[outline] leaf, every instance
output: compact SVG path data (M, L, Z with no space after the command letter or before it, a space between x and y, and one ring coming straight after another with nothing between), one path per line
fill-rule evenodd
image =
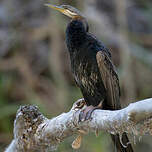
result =
M79 149L81 145L82 139L82 135L78 135L76 139L73 141L72 146L73 149Z

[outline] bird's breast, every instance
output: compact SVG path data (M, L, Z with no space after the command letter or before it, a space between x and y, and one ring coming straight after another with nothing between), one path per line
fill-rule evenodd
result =
M97 71L97 67L92 64L91 66L89 63L85 62L82 63L80 63L74 71L74 77L77 83L80 88L86 90L86 92L87 92L92 95L96 92L93 91L97 90L95 88L98 84L100 80L99 81L99 76Z

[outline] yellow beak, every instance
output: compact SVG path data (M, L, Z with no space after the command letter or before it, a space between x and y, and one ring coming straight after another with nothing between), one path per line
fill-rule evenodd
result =
M53 5L51 4L44 4L44 5L56 10L62 12L62 13L66 10L60 6Z

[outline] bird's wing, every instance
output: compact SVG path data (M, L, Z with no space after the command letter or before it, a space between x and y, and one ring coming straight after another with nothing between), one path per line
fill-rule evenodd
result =
M107 96L106 100L107 100L105 104L104 102L103 108L108 109L120 109L121 106L120 105L119 99L120 95L120 91L119 82L118 76L115 70L115 68L109 57L106 52L102 51L99 51L96 56L98 66L101 76L104 86L106 90L106 94Z

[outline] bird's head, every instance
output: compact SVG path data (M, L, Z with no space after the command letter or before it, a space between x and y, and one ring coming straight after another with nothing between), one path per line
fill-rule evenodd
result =
M47 6L60 12L69 17L73 19L80 18L82 18L83 20L84 17L81 13L80 11L73 7L69 5L62 5L58 6L50 4L45 4L45 6Z

